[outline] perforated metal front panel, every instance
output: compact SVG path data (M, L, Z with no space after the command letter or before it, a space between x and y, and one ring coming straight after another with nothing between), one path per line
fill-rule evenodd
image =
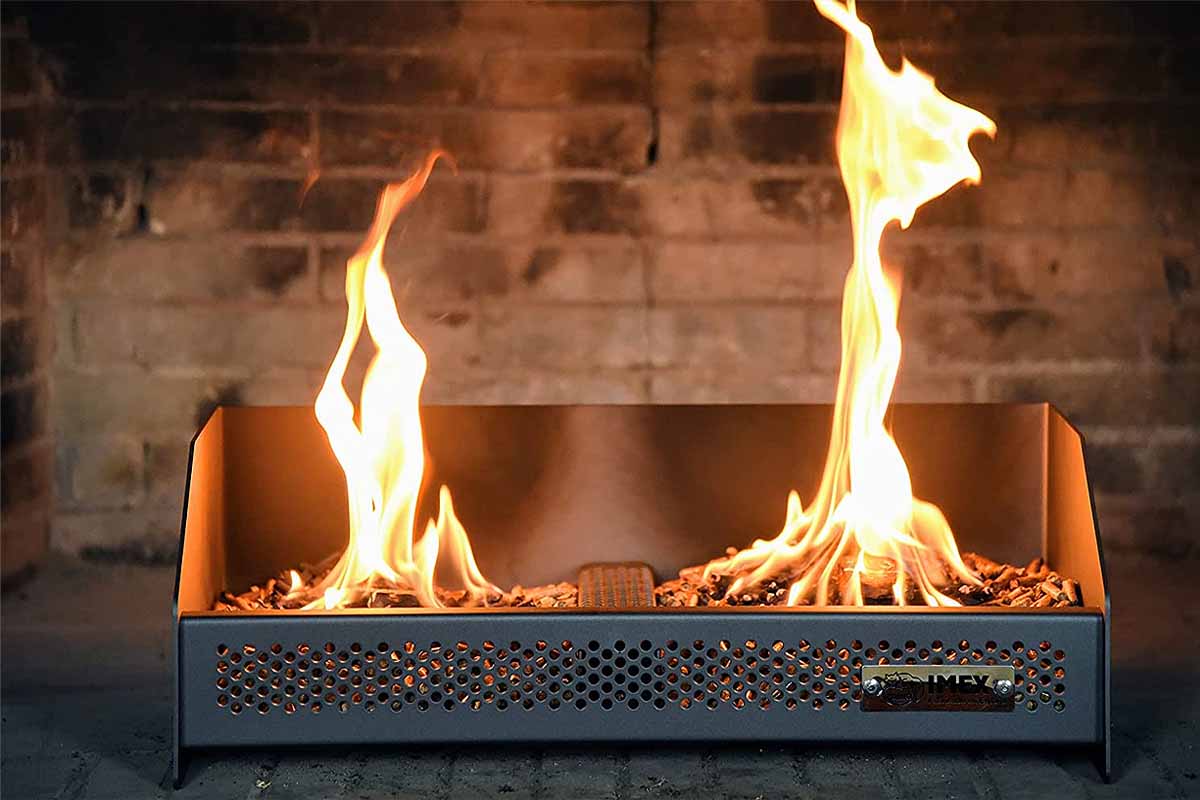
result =
M554 711L651 707L765 709L775 704L798 711L848 710L861 700L861 667L867 664L1013 665L1018 679L1017 704L1029 713L1046 706L1061 714L1067 706L1067 653L1046 639L1038 643L956 642L844 642L703 640L550 642L541 639L530 642L459 641L451 642L275 642L219 644L215 650L214 703L231 714L371 713L378 710L438 713L493 705L498 710L529 711L540 704Z
M185 744L552 739L893 739L1097 741L1099 728L1100 617L1086 614L682 613L637 614L440 614L185 618L181 623L183 734ZM1011 664L1019 681L1013 713L924 712L878 715L860 713L861 669L865 664ZM939 716L936 727L921 721L931 713Z

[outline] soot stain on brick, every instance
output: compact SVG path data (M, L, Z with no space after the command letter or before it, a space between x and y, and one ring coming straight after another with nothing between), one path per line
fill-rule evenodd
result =
M23 377L31 373L37 367L38 341L36 326L28 319L8 319L3 321L0 331L0 374L6 380Z
M200 429L219 405L241 405L244 401L244 387L239 383L228 383L220 386L203 398L197 405L194 416L195 428Z
M563 167L584 168L609 167L615 166L628 168L635 165L630 163L630 150L625 144L624 135L627 126L622 122L616 122L608 125L592 125L580 130L576 130L563 139L557 153L556 163Z
M839 203L845 205L845 192L824 186L821 180L799 179L767 179L751 182L752 195L762 211L774 218L803 225L817 224L823 216L840 213Z
M692 99L697 102L706 103L716 100L718 96L718 92L715 86L711 81L705 80L699 80L693 86L691 92Z
M547 213L550 218L547 227L567 233L637 233L641 202L636 192L615 181L568 180L555 184Z
M1053 314L1047 311L1035 309L1007 309L1005 310L973 313L971 316L981 329L994 337L1001 337L1016 327L1022 325L1030 325L1041 331L1046 331L1053 325L1055 318Z
M246 254L253 264L254 280L256 286L277 298L282 297L287 288L307 272L307 253L300 249L283 250L267 248L250 248Z
M521 275L522 279L526 285L532 286L538 283L544 275L548 274L556 265L561 257L561 250L556 247L539 247L534 251Z
M690 119L684 135L683 145L684 155L693 158L702 158L711 154L714 148L715 138L712 119L707 115L697 115Z
M799 103L833 102L839 94L840 80L837 71L820 62L791 55L762 55L755 59L752 76L754 97L757 102L780 103L792 102Z
M146 536L130 540L111 546L87 546L80 551L80 556L83 560L98 563L113 563L134 564L148 566L161 566L174 564L176 556L176 542L165 530L163 536Z
M1166 255L1163 259L1164 276L1169 295L1175 300L1180 300L1184 294L1190 293L1194 285L1192 275L1186 264L1181 259Z
M7 447L29 441L37 437L41 430L43 418L41 386L26 386L25 387L5 390L0 396L0 445Z
M775 164L807 164L832 163L835 121L832 113L797 112L763 112L755 111L738 115L733 122L741 155L752 163Z

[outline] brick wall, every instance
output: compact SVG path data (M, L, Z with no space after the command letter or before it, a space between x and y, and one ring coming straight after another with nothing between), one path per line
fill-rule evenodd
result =
M836 373L840 290L849 258L848 212L832 156L843 42L806 4L718 3L544 5L468 2L452 4L17 5L54 72L58 98L46 162L64 189L70 233L57 243L50 276L58 342L54 372L58 499L52 544L70 552L158 557L173 550L187 439L215 402L310 404L341 329L343 259L361 238L382 181L402 176L432 144L454 151L460 171L440 170L391 243L389 263L405 319L431 356L426 399L469 402L829 401ZM1064 408L1089 436L1102 522L1112 545L1195 554L1200 448L1200 334L1196 42L1175 8L1157 4L865 3L862 10L894 64L902 53L935 75L944 90L994 116L1001 134L975 143L986 179L922 209L910 231L886 239L888 257L904 267L902 399L968 401L1050 400Z
M46 550L52 503L54 454L50 413L50 381L53 329L45 288L45 262L54 218L53 185L44 162L44 143L47 120L47 82L24 26L5 22L0 43L3 106L0 110L0 170L4 171L0 194L0 291L3 319L0 334L0 437L2 441L0 564L5 584L27 573Z

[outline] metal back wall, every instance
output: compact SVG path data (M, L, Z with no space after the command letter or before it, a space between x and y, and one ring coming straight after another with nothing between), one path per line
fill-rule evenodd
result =
M818 483L828 445L830 406L725 406L425 407L422 412L429 461L420 517L435 514L437 486L449 485L483 571L503 586L572 579L580 563L637 560L650 563L661 577L780 530L788 491L795 487L807 501ZM210 553L224 564L206 576L221 583L206 586L209 598L222 588L239 589L305 560L314 561L344 547L347 527L344 480L310 408L224 408L205 428L219 426L222 436L198 440L193 471L213 462L224 480L207 482L205 492L222 492L222 518L208 521L203 536L222 538ZM955 530L961 547L1020 564L1043 550L1046 517L1047 407L1043 405L900 405L893 412L894 431L910 466L915 493L942 506ZM206 604L184 603L183 610L204 611ZM191 571L191 549L185 555L184 573Z
M524 613L324 615L184 618L180 632L187 672L182 703L182 746L374 742L662 739L897 740L1094 743L1102 739L1100 616L1092 613L848 612L834 613ZM862 664L1012 664L1020 693L1013 711L982 713L865 713L860 709Z

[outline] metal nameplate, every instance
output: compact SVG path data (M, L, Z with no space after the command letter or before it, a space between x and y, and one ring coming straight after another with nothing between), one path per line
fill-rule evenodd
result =
M941 665L873 665L862 667L862 710L869 711L1010 711L1014 708L1015 683L1013 666Z

